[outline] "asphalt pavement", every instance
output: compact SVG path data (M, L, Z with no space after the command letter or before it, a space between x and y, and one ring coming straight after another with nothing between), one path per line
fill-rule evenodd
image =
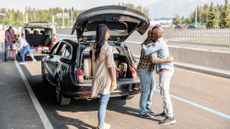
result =
M112 124L112 129L186 129L229 129L230 125L230 119L220 115L216 114L212 111L220 112L226 115L230 113L229 107L230 107L229 95L230 87L229 88L230 81L229 79L221 78L200 73L179 69L176 70L172 83L171 89L173 97L173 104L177 123L169 126L159 126L158 121L162 119L161 117L153 119L142 119L137 116L138 112L139 95L128 101L121 100L120 98L112 98L109 103L106 120L107 122ZM73 100L71 104L66 106L60 106L55 103L55 87L43 82L40 73L40 62L32 63L34 62L26 62L26 65L20 66L44 111L52 125L54 129L89 129L94 128L97 124L96 115L97 117L98 100L89 101L83 100ZM0 76L1 82L1 122L1 129L28 129L32 128L43 129L42 123L25 88L14 62L9 62L7 63L1 63L1 72L4 76ZM162 101L158 92L156 91L153 97L153 109L158 112L162 112ZM196 105L191 104L193 103L204 106L208 109L212 109L211 111L203 109ZM188 102L179 99L177 98L182 98Z
M1 72L0 81L0 129L43 129L43 125L37 113L25 87L16 67L15 63L12 61L7 62L7 63L0 61L0 74Z

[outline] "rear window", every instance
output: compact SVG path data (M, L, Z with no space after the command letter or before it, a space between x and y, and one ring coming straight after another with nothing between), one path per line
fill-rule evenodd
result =
M51 35L52 33L52 29L50 28L25 28L25 30L24 30L26 35L29 34L43 35Z

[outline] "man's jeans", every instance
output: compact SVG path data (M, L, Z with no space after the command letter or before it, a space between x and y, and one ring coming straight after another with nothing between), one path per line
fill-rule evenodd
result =
M110 94L104 94L106 95L101 95L100 101L99 104L98 119L98 121L99 125L103 125L104 123L106 112L107 105L110 97Z
M151 108L152 102L152 98L155 87L155 81L153 72L149 72L142 70L144 71L138 71L138 75L140 79L141 84L141 88L142 90L139 104L140 110L140 114L143 114L147 113L147 108Z
M30 52L30 47L28 44L27 46L22 48L21 55L21 61L24 62L25 60L25 56L27 52L28 52L32 60L34 61L35 59L31 51Z
M164 71L159 73L159 84L161 97L163 98L163 106L164 112L168 118L169 116L171 119L174 115L173 114L173 109L170 96L170 82L174 72L174 70L170 71Z

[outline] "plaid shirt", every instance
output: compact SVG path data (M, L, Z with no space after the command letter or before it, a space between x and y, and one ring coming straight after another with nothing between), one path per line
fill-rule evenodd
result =
M137 67L137 70L144 70L150 72L152 72L154 69L154 64L153 64L151 55L144 55L144 51L142 49L141 54L140 60Z

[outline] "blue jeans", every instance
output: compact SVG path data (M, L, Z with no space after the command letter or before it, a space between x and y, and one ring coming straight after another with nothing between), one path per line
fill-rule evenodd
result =
M23 46L21 53L21 61L24 62L25 60L25 56L27 52L28 52L32 60L34 61L35 59L31 51L30 50L30 46L28 45L24 47Z
M104 94L106 95L101 95L100 101L99 104L98 119L99 125L103 125L105 120L106 110L107 106L110 96L110 94Z
M152 98L155 87L155 81L153 72L149 72L142 70L144 71L138 71L138 75L140 79L141 85L141 90L142 90L139 104L140 110L140 114L144 114L147 113L147 108L151 108L152 102Z

